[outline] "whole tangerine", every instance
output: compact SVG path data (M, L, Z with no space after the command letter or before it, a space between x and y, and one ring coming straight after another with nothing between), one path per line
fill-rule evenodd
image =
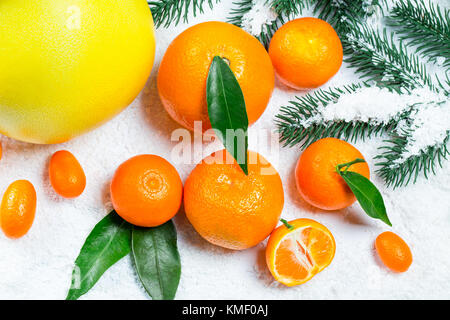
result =
M282 183L279 175L269 162L256 152L249 151L248 176L243 172L235 160L229 157L228 151L222 150L214 153L204 159L195 168L189 176L185 184L184 199L184 206L187 217L197 232L206 240L216 245L230 249L241 250L252 247L264 240L272 231L276 227L284 205L284 196Z
M175 168L166 160L156 155L138 155L126 161L119 166L115 173L110 186L112 203L115 210L126 221L134 225L144 227L155 227L163 224L174 217L178 211L181 205L183 188L181 179Z
M353 193L344 180L336 171L336 166L342 164L350 162L358 158L364 159L363 155L354 147L350 144L342 140L334 138L324 138L313 143L303 152L298 161L295 171L296 182L298 191L305 201L314 206L324 210L339 210L348 207L357 200ZM370 170L366 162L353 164L349 170L360 174L369 179L370 175Z
M158 74L157 83L160 98L165 108L172 118L186 128L193 130L195 121L202 121L203 132L211 128L208 113L206 95L206 84L210 66L215 55L225 59L236 77L243 92L248 116L249 124L254 123L264 112L271 96L274 86L274 70L269 56L263 45L255 38L240 28L228 23L212 21L198 24L189 28L180 34L169 46L161 62Z
M337 73L342 64L343 58L343 50L341 42L333 27L325 21L317 18L308 17L293 20L287 23L277 30L272 39L269 48L269 52L273 65L280 80L286 85L295 89L309 89L316 88L324 84Z

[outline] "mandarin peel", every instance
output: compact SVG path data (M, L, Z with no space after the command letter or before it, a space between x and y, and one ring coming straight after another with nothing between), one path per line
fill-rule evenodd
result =
M289 287L302 284L310 280L329 265L334 258L335 250L335 240L331 233L326 227L315 221L310 219L299 219L285 223L292 227L292 229L283 224L273 231L267 244L266 253L266 261L270 271L277 281Z

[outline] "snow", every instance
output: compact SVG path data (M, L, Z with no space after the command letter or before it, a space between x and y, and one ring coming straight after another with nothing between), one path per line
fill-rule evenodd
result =
M373 180L383 195L393 228L366 216L357 204L338 212L326 212L309 206L299 195L296 189L293 172L301 151L297 148L278 147L273 119L279 108L300 93L287 89L278 83L266 112L250 131L250 148L261 153L272 162L282 177L285 193L284 219L310 218L319 221L329 228L335 237L337 246L336 256L330 266L306 284L291 289L275 283L265 265L264 251L265 243L241 252L230 251L209 244L196 233L181 211L174 220L180 237L178 243L182 261L182 276L176 299L424 299L429 298L450 299L450 250L450 162L444 162L444 167L427 180L420 176L417 184L393 190L384 186L382 180L376 175L373 160L384 137L369 140L355 144L368 160ZM178 141L169 138L179 126L167 115L159 100L156 88L156 77L159 63L168 45L187 25L157 30L158 45L155 65L146 87L135 101L116 118L96 130L61 145L41 146L17 142L5 137L0 138L4 151L3 158L0 162L0 193L15 179L29 179L37 189L38 206L34 225L26 236L18 240L9 240L0 233L0 299L64 299L69 286L73 264L86 237L97 222L110 210L109 183L114 171L120 163L137 154L150 153L161 155L174 163L184 181L196 164L181 164L172 154ZM47 172L48 160L52 153L66 148L75 154L84 168L87 176L87 187L82 196L71 201L56 196L49 184ZM97 284L83 299L148 299L133 269L131 259L127 256L106 272ZM373 243L379 233L391 230L402 236L412 249L414 261L409 271L402 274L392 273L383 266L374 253ZM209 20L226 20L232 1L223 1L213 11L206 9L205 14L191 20L190 25ZM345 63L341 70L324 88L348 84L358 79ZM218 144L201 143L198 139L194 142L195 158L219 148ZM361 101L366 107L386 98L374 93L368 101Z
M400 158L396 160L396 164L402 162L410 157L418 155L422 152L426 151L429 146L441 146L449 135L450 131L450 100L447 98L438 104L426 104L416 109L413 113L409 122L409 123L404 122L397 130L402 135L406 134L407 140L405 150Z
M394 119L399 117L403 112L410 110L413 106L422 105L431 101L442 102L444 98L429 90L425 89L417 89L408 94L401 95L384 88L372 87L364 87L351 94L342 94L338 100L325 106L320 104L317 114L300 122L301 126L308 127L313 124L317 124L337 121L352 122L370 122L375 125L380 124L385 124ZM444 108L444 112L449 111ZM427 122L428 126L432 123Z
M242 28L254 36L258 36L262 31L264 26L269 26L277 19L278 15L268 4L267 0L253 0L253 5L251 9L243 16L242 23Z

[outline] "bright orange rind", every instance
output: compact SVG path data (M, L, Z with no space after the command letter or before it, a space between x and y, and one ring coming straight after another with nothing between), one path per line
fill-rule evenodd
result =
M270 271L277 281L289 287L299 285L308 281L328 266L334 258L336 245L334 238L330 231L323 225L313 220L307 219L298 219L288 223L292 228L283 225L274 230L269 239L266 250L266 261Z

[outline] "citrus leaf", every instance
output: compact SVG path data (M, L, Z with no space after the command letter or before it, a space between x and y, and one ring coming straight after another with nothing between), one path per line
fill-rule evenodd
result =
M172 300L175 296L178 286L181 274L181 265L180 258L177 246L177 235L175 227L172 221L168 222L158 227L148 228L133 227L132 234L132 254L138 276L148 294L155 300Z
M126 222L114 211L113 211L97 224L87 238L75 262L75 266L72 275L72 284L67 295L66 300L75 300L90 290L100 278L105 271L130 252L131 226Z
M374 184L370 180L358 173L350 171L337 171L345 181L352 191L363 209L370 217L381 220L390 226L392 225L388 218L384 202L381 194Z
M237 80L229 66L222 58L215 56L209 70L207 81L207 101L209 118L213 129L228 151L236 160L246 175L248 173L248 158L247 154L248 146L248 118L243 93Z

